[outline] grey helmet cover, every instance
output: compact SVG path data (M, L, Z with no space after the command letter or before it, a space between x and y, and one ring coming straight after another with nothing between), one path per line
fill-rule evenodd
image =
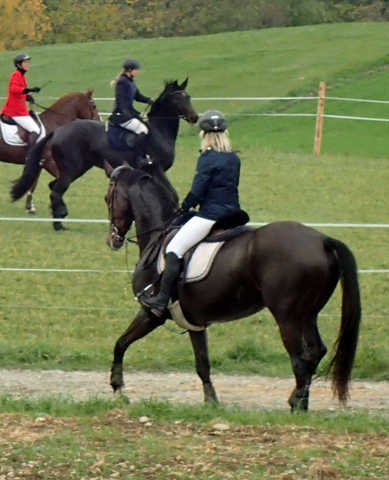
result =
M224 115L220 111L216 110L209 110L204 113L201 117L199 121L199 125L201 129L206 132L224 132L227 128L227 121Z

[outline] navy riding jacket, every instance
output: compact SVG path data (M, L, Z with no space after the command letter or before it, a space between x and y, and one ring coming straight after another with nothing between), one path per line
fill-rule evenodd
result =
M151 98L142 95L139 91L134 80L123 74L118 78L115 88L115 102L113 112L114 116L120 114L122 122L135 117L139 117L140 113L133 107L134 100L143 103L152 103Z
M240 208L238 188L240 175L240 168L241 164L238 156L234 151L230 152L218 152L212 149L209 149L201 154L198 160L196 171L190 191L182 203L182 208L186 211L199 205L200 206L198 215L204 218L217 221L239 209Z

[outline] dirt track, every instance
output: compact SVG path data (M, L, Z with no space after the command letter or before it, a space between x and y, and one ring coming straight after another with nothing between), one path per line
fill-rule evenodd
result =
M40 371L24 370L0 370L0 395L9 394L18 397L30 396L35 398L49 395L71 397L76 400L85 400L92 396L111 397L112 393L109 383L109 373L80 371L66 372L59 370L44 370ZM242 407L253 407L259 409L288 409L287 400L293 388L293 379L282 379L257 376L231 376L215 374L213 380L220 402L225 405L237 404ZM156 373L134 372L125 374L126 387L124 392L132 402L142 399L166 399L173 402L203 403L203 397L201 383L196 374L184 373ZM352 382L351 397L347 408L389 411L389 382ZM310 410L331 410L340 408L338 403L333 399L330 384L318 379L311 386Z

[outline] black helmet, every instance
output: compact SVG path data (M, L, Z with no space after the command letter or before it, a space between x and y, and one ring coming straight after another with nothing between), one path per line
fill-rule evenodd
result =
M17 68L17 65L21 63L25 60L30 60L31 58L30 56L24 53L18 53L14 58L14 64Z
M220 111L216 110L209 110L202 115L199 121L200 128L206 132L214 132L225 131L227 128L227 121L224 115Z
M123 62L123 68L126 70L134 70L134 69L138 70L140 69L140 65L138 61L134 59L128 58Z

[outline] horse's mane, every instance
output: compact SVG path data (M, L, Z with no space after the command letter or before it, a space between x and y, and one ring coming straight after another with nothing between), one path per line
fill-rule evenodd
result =
M177 207L177 202L173 194L174 189L170 190L156 177L142 170L129 168L124 168L120 176L125 181L127 186L143 183L142 188L143 192L148 188L152 194L158 198L165 218L172 216Z
M91 98L93 93L94 89L89 89L85 92L71 92L62 96L53 103L50 108L56 106L54 107L62 106L62 105L67 103L72 99L86 97L86 99Z

